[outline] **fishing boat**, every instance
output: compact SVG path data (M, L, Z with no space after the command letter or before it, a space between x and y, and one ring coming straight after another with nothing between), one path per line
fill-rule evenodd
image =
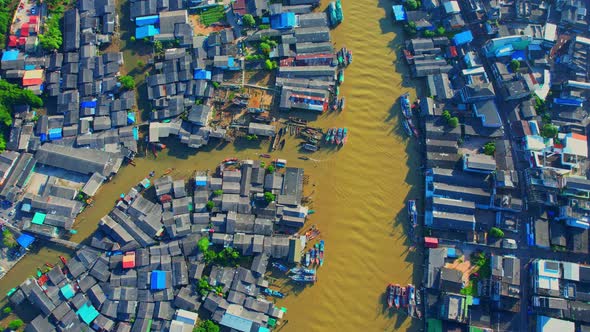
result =
M349 50L346 55L347 59L348 65L352 63L352 52Z
M394 285L395 293L394 304L397 309L401 308L400 307L401 295L401 291L399 283Z
M319 245L319 265L322 266L323 266L324 260L324 246L325 244L323 239L321 239Z
M332 128L332 134L331 138L330 143L334 144L335 142L337 132L337 128Z
M405 287L401 287L401 301L403 306L406 307L408 306L408 300L407 296L408 296L407 292L407 288Z
M283 272L287 272L288 270L289 269L285 266L277 262L273 262L272 265L272 267L276 268L281 271Z
M340 23L343 21L343 8L342 10L341 0L336 0L335 7L335 11L337 22Z
M335 95L336 97L339 96L339 86L336 86L335 91Z
M284 296L284 294L278 291L270 289L271 288L265 288L263 291L266 295L279 298L283 298Z
M172 172L173 169L171 168L166 169L163 173L163 175L167 175Z
M407 121L413 135L418 138L419 137L419 133L417 129L414 125L410 117L409 119L408 117Z
M402 113L406 118L411 118L412 114L411 111L411 107L408 93L406 93L401 96L400 97L400 101Z
M314 275L308 275L296 274L298 275L294 275L290 276L290 279L296 282L308 283L312 283L316 281L316 276Z
M316 256L316 252L315 248L311 248L309 252L310 252L310 265L316 264L315 263Z
M402 118L402 124L403 128L407 135L411 137L413 134L412 129L411 129L407 120L409 120L404 118L403 120Z
M287 163L288 162L284 159L276 159L275 162L274 161L276 167L281 168L282 168L286 167Z
M13 288L9 290L6 295L8 297L15 293L17 290L17 288Z
M59 258L64 265L68 264L67 263L67 259L63 256L60 255Z
M50 263L47 263L46 261L45 265L50 268L54 268L54 265Z
M260 154L259 156L262 158L271 158L271 155L269 154Z
M410 224L413 226L411 227L416 227L417 225L417 214L416 201L414 200L408 200L407 204L409 219L410 217Z
M310 241L320 235L320 233L319 228L318 230L314 224L309 230L305 233L307 241Z
M325 140L327 143L330 142L332 133L332 129L330 128L329 128L325 136Z
M345 97L342 97L339 101L339 107L337 107L341 110L339 111L343 111L345 106Z
M348 129L346 128L343 129L343 134L342 143L343 145L346 144L346 143L348 139Z
M310 269L298 267L296 267L291 269L290 268L290 272L294 274L315 275L316 274L316 270L314 269Z
M389 284L387 288L387 300L388 308L392 308L394 304L395 293L395 289L393 284Z
M311 258L310 254L311 256L310 252L307 252L305 255L305 266L309 266L311 262Z
M299 156L298 159L304 160L308 160L311 158L304 156Z
M341 84L344 82L344 70L340 70L342 71L339 71L338 76L338 83Z
M42 270L39 268L36 269L36 274L37 278L40 278L43 274Z
M307 143L303 145L303 149L314 152L317 151L318 151L318 147L316 145Z
M343 128L338 128L336 137L335 142L338 145L340 145L342 140L343 134Z
M422 317L422 313L420 309L421 305L421 297L420 290L418 289L416 290L415 291L415 309L416 317L420 319Z

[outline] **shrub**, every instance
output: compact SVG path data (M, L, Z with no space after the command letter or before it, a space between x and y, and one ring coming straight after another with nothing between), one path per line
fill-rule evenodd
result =
M129 90L133 90L135 87L135 83L134 79L130 76L129 75L125 75L120 77L119 76L119 81L124 89Z
M275 195L273 193L269 192L265 192L264 195L265 201L266 199L267 203L269 203L273 202L275 199Z
M423 33L424 37L431 38L429 37L434 37L435 33L433 31L429 30L424 30Z
M158 40L153 43L154 45L154 49L155 53L162 53L164 49L161 41Z
M135 36L131 36L130 39L131 42L135 42L136 41L136 37Z
M215 88L219 88L220 84L219 82L214 82L212 83L214 87Z
M139 60L137 62L137 67L142 68L146 65L145 64L143 61Z
M448 124L451 128L455 128L457 127L459 123L459 119L457 117L453 117L449 119Z
M544 125L541 132L543 137L548 138L556 138L558 133L558 128L555 126L551 124L548 123Z
M410 10L414 10L418 9L419 5L417 0L407 0L406 3L406 7Z
M245 14L242 20L245 26L250 27L254 27L256 23L252 15L248 14Z
M495 143L493 142L488 142L483 146L484 152L486 155L490 155L490 156L494 155L496 148Z
M24 322L20 319L14 319L16 320L12 320L8 325L9 329L13 330L17 330L18 329L24 325Z
M272 61L269 59L268 58L265 62L265 68L268 70L272 70L278 67L278 65L276 61Z
M216 196L221 196L223 194L223 190L219 189L214 191L213 190L213 194Z
M447 110L443 110L442 115L443 118L448 122L451 118L452 117L449 111Z
M12 308L8 306L4 307L2 311L3 311L3 313L7 315L11 313L12 313Z
M492 227L490 230L489 234L494 237L499 238L503 238L504 236L504 232L500 229L496 227Z
M445 28L441 26L436 29L436 34L440 36L444 35L446 32Z
M200 252L204 252L203 253L209 250L209 247L210 243L208 238L207 237L204 237L200 238L197 244L198 247Z
M259 27L259 29L263 30L271 28L270 27L270 25L266 24L260 24Z
M261 51L262 52L267 55L269 54L271 50L271 46L266 42L261 42L259 46L259 47Z
M215 203L212 201L208 201L206 204L206 208L210 211L215 207Z
M511 60L511 62L509 64L510 69L514 72L516 72L520 69L521 63L520 65L520 61L515 59L516 60Z
M269 173L274 173L275 171L275 167L273 165L269 165L266 169Z

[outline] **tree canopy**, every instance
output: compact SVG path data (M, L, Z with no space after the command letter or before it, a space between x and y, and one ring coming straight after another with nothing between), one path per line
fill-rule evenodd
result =
M543 137L548 138L556 138L558 133L558 128L555 126L551 124L547 123L542 127L542 131L541 132Z
M518 71L519 70L521 65L519 61L515 59L513 60L511 60L511 62L509 64L510 69L514 72Z
M410 10L414 10L418 9L419 5L419 4L417 0L407 0L406 3L406 7Z
M451 128L455 128L457 127L459 123L459 119L456 117L452 117L448 120L448 124Z
M210 243L208 238L207 237L203 237L198 241L197 245L199 249L200 252L205 252L210 249L209 248Z
M260 46L260 50L266 55L268 55L270 53L271 49L271 45L269 43L265 42L261 42L259 48Z
M250 14L245 14L242 19L245 26L250 27L254 27L256 23L252 15Z
M11 15L14 8L13 6L9 6L11 2L10 0L0 0L0 45L4 46L6 43L6 35L8 34L11 23L11 19L12 19Z
M61 46L63 42L62 33L59 24L61 17L58 13L54 13L46 22L44 33L39 35L39 42L42 48L48 51L58 50Z
M32 107L39 107L43 106L43 102L41 98L33 94L33 92L29 90L23 89L0 78L0 128L3 132L7 128L12 124L12 107L16 105L26 104ZM6 143L4 135L0 135L0 151L4 150L6 146Z
M124 89L129 90L133 90L135 87L135 83L134 78L128 75L124 75L124 76L119 77L119 81Z
M503 238L504 236L504 232L500 229L496 227L492 227L490 230L489 234L494 237L499 238Z
M198 326L193 329L193 332L218 332L220 331L220 327L210 320L206 320L204 321L200 321L198 325Z
M272 70L278 67L278 65L276 61L272 61L269 59L268 58L265 62L265 68L268 70Z
M24 322L20 319L16 319L11 321L10 322L8 325L9 329L13 330L17 330L24 325Z
M494 155L496 148L496 147L494 142L488 142L483 146L484 152L487 155Z
M273 202L275 199L276 198L274 194L270 192L265 192L264 194L265 200L269 203Z

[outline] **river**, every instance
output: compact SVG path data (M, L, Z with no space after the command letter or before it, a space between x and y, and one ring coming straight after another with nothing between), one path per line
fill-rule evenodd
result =
M420 324L411 322L407 315L386 310L384 299L385 286L391 282L403 284L412 282L420 284L422 258L421 253L409 249L411 244L404 233L407 228L406 199L419 197L421 182L419 157L416 143L407 141L398 122L399 106L396 99L407 90L414 96L413 82L402 82L402 75L407 68L395 59L402 39L391 22L391 1L343 0L344 22L331 33L337 47L345 46L353 51L354 63L347 69L341 94L346 96L346 109L342 114L328 113L320 116L313 124L320 127L349 127L349 143L339 150L325 148L313 154L314 160L305 161L298 159L297 139L288 139L283 151L273 153L273 157L288 159L289 166L303 167L310 178L315 214L311 216L309 223L318 225L326 242L325 264L319 271L317 285L303 289L288 290L289 296L278 303L288 309L287 321L280 331L288 332L305 331L384 331L417 329ZM168 140L169 149L161 152L157 159L150 157L137 160L137 167L124 167L113 181L103 186L95 199L95 204L80 215L75 227L80 232L72 238L80 242L95 229L99 219L110 210L121 192L125 192L153 170L160 174L167 168L176 168L171 176L188 178L194 170L213 169L218 162L226 157L255 158L259 152L268 152L268 143L255 144L251 142L206 148L198 152L181 147ZM61 251L51 246L25 258L0 281L0 295L15 286L47 261L55 262Z

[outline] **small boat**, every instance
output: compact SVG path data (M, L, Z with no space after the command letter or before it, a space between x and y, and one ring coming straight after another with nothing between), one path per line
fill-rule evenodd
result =
M338 83L341 84L344 82L344 70L340 70L342 71L339 71L338 76Z
M408 294L408 314L411 316L415 315L414 314L415 301L414 294L415 290L413 285L412 284L408 284L407 286Z
M314 152L319 150L317 146L312 144L307 143L303 145L303 149Z
M418 215L417 217L416 201L414 200L408 200L407 206L408 208L408 213L410 220L410 224L413 226L411 227L416 227L417 225L417 221Z
M259 156L262 158L271 158L271 155L269 154L260 154Z
M279 168L283 168L286 167L287 163L288 162L284 159L276 159L274 162L275 166Z
M403 306L406 307L408 306L408 300L407 296L408 296L407 292L407 288L405 287L401 287L401 301Z
M387 288L387 300L388 308L392 308L394 304L395 293L395 289L393 284L389 284Z
M43 274L42 270L39 268L37 268L36 273L37 278L40 278Z
M343 132L343 128L338 128L335 141L336 144L339 145L341 144Z
M321 241L320 239L319 250L320 250L319 255L319 265L322 266L323 266L324 260L324 246L325 244L323 238Z
M320 252L319 243L316 243L315 246L315 262L318 266L320 263Z
M289 117L289 121L296 124L306 125L308 122L308 121L302 118L293 117Z
M339 88L339 86L336 86L335 91L335 95L336 97L339 96L339 91L340 93Z
M297 267L295 268L290 269L290 272L294 274L301 274L310 275L314 275L316 274L316 270L314 269L310 269Z
M284 298L284 294L278 291L270 289L271 288L265 288L263 291L266 295L279 298Z
M400 308L401 296L401 291L399 283L394 285L395 291L395 293L394 304L397 310L398 309Z
M348 64L351 64L352 62L352 53L350 50L347 52L347 56Z
M285 266L277 262L273 262L272 265L272 267L276 268L281 271L283 272L287 272L288 270L289 269Z
M17 291L17 288L13 288L11 289L7 292L6 296L9 297Z
M294 275L290 276L290 279L297 282L308 283L312 283L316 281L316 276L314 275L308 275L296 274L298 275Z
M343 111L345 107L345 97L342 97L339 102L339 107L340 111Z
M314 225L305 233L307 241L310 241L320 235L320 233L319 229L317 229L315 225Z
M412 115L411 110L411 106L408 93L406 93L401 96L400 97L400 102L402 113L406 118L411 118Z
M50 263L47 263L46 261L45 265L50 268L54 268L54 265Z
M343 145L346 144L346 143L348 139L348 129L346 128L343 129L343 134L342 143Z
M329 128L325 136L325 140L327 143L330 142L332 133L332 129L330 128Z
M67 259L63 256L60 255L59 258L64 265L68 264L67 263Z
M163 175L167 175L171 173L173 169L171 168L166 169L163 173Z
M409 125L407 119L403 118L405 119L402 119L402 125L407 135L411 137L413 134L412 130Z
M304 160L308 160L311 158L304 156L299 156L298 159Z
M310 252L307 252L305 255L305 266L309 266L311 262L311 259Z
M309 252L310 252L310 265L312 265L312 267L315 263L316 253L315 248L311 248Z

